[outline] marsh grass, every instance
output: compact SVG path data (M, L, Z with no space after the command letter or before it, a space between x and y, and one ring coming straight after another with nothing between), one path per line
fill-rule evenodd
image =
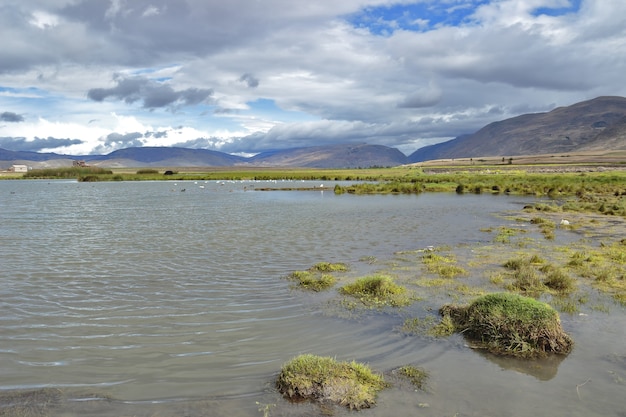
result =
M454 333L455 329L454 325L449 316L445 316L438 320L435 316L430 315L423 317L414 317L405 319L402 325L399 329L400 332L409 335L419 336L446 337Z
M554 240L555 236L556 224L554 221L540 217L533 217L530 221L531 225L532 224L538 225L539 229L546 239L550 240Z
M333 403L357 410L370 407L375 404L377 393L388 386L382 375L374 373L367 365L355 362L339 362L331 357L322 357L310 354L302 354L284 364L276 382L277 390L288 398L295 400L307 399L323 403Z
M294 271L286 278L293 282L294 282L297 287L306 290L318 292L330 289L337 283L337 278L329 272L345 272L349 270L348 265L341 263L320 262L305 271Z
M112 175L114 173L110 170L96 167L62 167L58 168L36 169L29 171L23 175L23 178L40 179L77 179L80 181L86 179L96 179L102 176Z
M604 244L597 248L588 248L584 250L574 252L570 257L566 265L572 272L582 277L590 280L592 286L597 289L612 296L618 302L623 305L626 305L626 245L620 242L615 242L611 244Z
M518 228L514 228L502 226L498 228L498 232L494 239L494 242L501 243L510 243L511 237L516 236L523 233L526 233L526 230Z
M451 279L460 276L467 275L468 271L456 264L456 259L452 256L444 256L434 252L428 252L423 255L422 261L426 266L428 272L437 274L441 278Z
M478 344L493 353L521 357L532 357L543 356L549 353L568 354L572 349L573 341L562 329L558 313L550 306L531 298L509 293L496 293L482 296L466 306L445 305L439 310L442 316L449 316L454 323L455 329Z
M427 381L429 377L429 373L423 369L412 365L406 365L397 369L396 372L397 374L406 379L417 389L422 391L426 390L427 386Z
M568 294L576 290L576 281L564 268L556 267L550 264L541 267L540 269L545 275L543 282L545 286L561 294Z
M396 284L390 276L381 274L358 278L355 282L346 285L340 289L341 293L355 298L359 300L367 306L378 307L390 306L395 307L405 306L411 304L411 298L408 291L405 287Z
M337 263L321 262L316 264L307 270L303 271L293 271L287 278L291 281L295 282L297 287L307 290L318 292L329 289L335 285L337 281L335 277L328 272L345 272L349 269L347 265L342 263Z
M548 263L542 258L537 255L533 255L529 257L513 258L508 260L502 265L512 272L508 275L511 280L505 287L509 290L536 297L540 296L543 292L550 292L560 294L568 294L576 290L576 281L564 268L558 267Z
M320 262L311 267L311 270L315 271L324 272L345 272L349 269L347 265L343 263L338 263Z
M297 286L303 289L318 292L331 288L336 282L336 278L329 274L316 274L310 271L295 271L289 275L288 279L295 282Z

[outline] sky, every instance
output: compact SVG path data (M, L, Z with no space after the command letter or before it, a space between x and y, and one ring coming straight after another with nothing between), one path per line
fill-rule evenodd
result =
M542 112L605 95L626 96L626 0L102 0L2 0L0 12L0 148L74 155L104 154L132 146L175 146L207 149L247 156L268 150L350 143L365 143L395 147L407 155L424 146L474 132L489 123L526 113Z

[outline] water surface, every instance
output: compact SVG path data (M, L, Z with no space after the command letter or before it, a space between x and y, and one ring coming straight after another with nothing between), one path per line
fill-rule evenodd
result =
M576 350L564 360L537 365L537 373L519 363L484 356L468 348L458 336L443 340L404 336L396 330L403 318L390 313L372 313L352 319L327 314L325 303L329 295L306 294L291 288L285 276L321 261L349 263L353 275L373 269L367 259L391 259L395 252L433 246L487 244L492 237L479 229L503 223L497 213L519 209L528 200L507 196L432 194L413 196L336 196L330 191L254 191L255 186L294 187L292 183L196 182L79 183L71 181L0 181L0 376L0 391L59 388L71 398L74 392L111 397L112 401L69 401L49 412L58 416L187 415L259 416L259 404L272 404L271 415L316 415L320 410L307 404L290 405L273 390L273 380L284 362L303 352L369 363L375 370L386 371L411 362L431 371L431 389L426 393L395 389L384 391L376 408L363 411L361 415L576 416L623 415L626 371L624 340L626 324L623 311L562 317L566 329L576 339Z

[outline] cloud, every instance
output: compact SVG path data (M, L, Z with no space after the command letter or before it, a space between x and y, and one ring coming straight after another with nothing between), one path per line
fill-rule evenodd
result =
M10 122L14 123L19 122L23 122L25 118L21 115L16 113L10 112L3 112L1 113L0 114L0 121L6 122Z
M16 151L24 151L39 152L45 150L50 151L60 147L69 146L83 143L80 139L63 139L51 137L43 138L36 137L31 140L21 137L0 137L0 148Z
M142 76L128 77L117 75L114 78L115 86L111 88L93 88L88 91L87 96L94 101L101 102L110 97L112 97L130 104L141 101L144 108L151 109L167 107L190 106L202 103L208 103L213 93L212 89L189 88L183 90L175 91L170 85L158 82Z
M431 84L427 87L418 89L409 95L404 98L398 105L399 107L406 108L416 108L431 107L437 104L441 100L442 96L442 91L437 87Z
M625 95L626 49L626 3L621 0L426 0L356 0L311 2L302 0L227 1L188 0L179 2L168 0L34 0L5 2L0 5L0 23L3 39L11 39L0 50L0 96L7 111L2 117L0 136L18 138L79 137L84 143L58 148L67 152L82 152L135 143L151 146L181 144L239 153L349 141L382 144L411 152L421 145L473 132L488 123L530 111L545 111L602 95ZM132 132L145 132L141 138L124 138ZM27 118L10 123L15 115Z
M244 82L246 83L248 87L253 88L255 88L259 86L259 80L252 75L248 73L244 73L239 79L239 81Z

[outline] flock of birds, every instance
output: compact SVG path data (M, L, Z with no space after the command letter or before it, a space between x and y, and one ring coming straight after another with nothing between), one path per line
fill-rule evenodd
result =
M236 184L234 183L252 182L256 183L265 182L269 182L275 184L279 182L291 181L289 180L269 180L265 181L255 180L243 181L245 180L237 181L231 181L233 180L227 181L219 180L214 183L223 186L227 183L231 183ZM200 184L196 180L193 184L198 185L198 188L203 189L205 188L205 185ZM324 185L323 183L318 186L323 192L324 188ZM187 188L182 188L178 191L185 192ZM248 191L248 186L244 186L244 191ZM204 181L204 184L206 184L210 181ZM178 184L174 182L174 186L178 186ZM249 187L254 188L254 184ZM175 191L175 189L171 189L171 191ZM305 182L302 179L301 182Z

